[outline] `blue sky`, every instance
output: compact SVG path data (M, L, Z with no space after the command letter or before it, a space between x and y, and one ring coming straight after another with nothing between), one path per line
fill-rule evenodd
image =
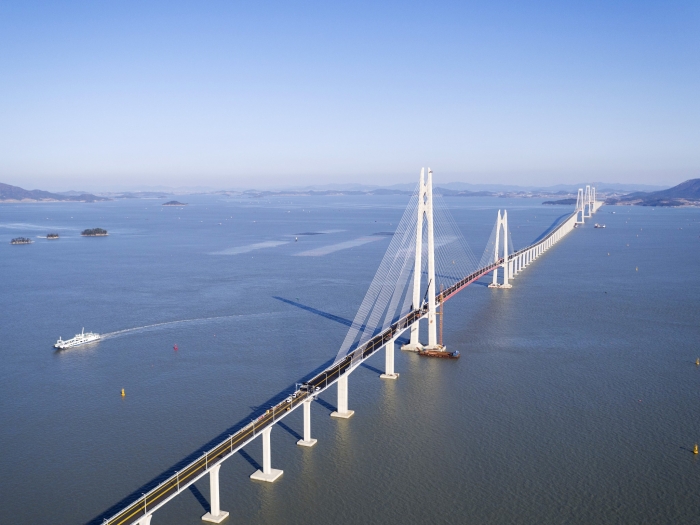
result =
M597 180L671 185L700 174L700 5L699 1L464 2L41 2L0 0L0 182L41 189L98 189L153 185L231 188L354 182L376 184L413 182L421 166L432 166L437 180L538 185Z

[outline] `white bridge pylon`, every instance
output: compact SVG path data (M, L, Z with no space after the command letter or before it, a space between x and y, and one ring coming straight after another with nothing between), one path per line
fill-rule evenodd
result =
M596 188L590 185L586 185L585 190L581 188L578 189L576 208L575 212L576 216L575 224L584 224L586 218L591 218L593 214L597 211L602 204L602 202L597 201L596 194Z
M311 408L313 402L333 385L337 385L337 406L331 417L347 420L354 414L349 408L349 376L359 366L381 350L385 350L385 372L379 376L384 379L398 379L394 366L394 355L397 339L409 329L410 341L402 349L417 351L429 356L448 357L459 353L447 354L437 340L436 307L466 287L494 272L491 288L511 288L511 280L527 266L598 210L603 203L596 201L595 187L579 189L575 212L531 244L515 251L510 242L507 211L498 211L496 224L480 260L476 258L462 236L461 229L441 204L441 196L433 193L433 173L428 167L427 180L422 169L417 191L412 196L362 303L333 363L320 372L316 372L272 405L253 415L252 420L189 463L167 477L104 521L104 525L150 525L152 514L202 478L208 477L210 488L210 511L201 517L204 522L220 523L230 515L220 507L219 469L226 460L259 438L262 443L262 467L249 477L254 480L272 484L283 475L282 469L272 469L271 432L273 426L303 406L303 438L296 443L310 455L317 440L311 437ZM419 324L422 319L428 320L428 345L420 344ZM502 269L503 283L498 283L498 269Z
M423 244L422 236L424 221L427 222L428 268L428 288L427 292L428 310L428 345L421 345L419 338L419 322L417 321L410 327L410 342L402 347L402 350L418 351L423 350L443 350L442 346L438 344L437 337L435 283L435 253L433 197L432 186L432 170L428 168L427 181L424 181L424 169L421 169L418 194L418 207L416 229L415 256L413 278L413 290L412 295L414 308L421 303L422 250Z
M508 243L509 238L508 233L507 210L504 210L502 217L500 209L497 216L494 263L498 263L500 259L499 256L499 250L500 240L503 239L503 263L501 266L503 269L503 283L498 285L498 268L493 270L493 282L489 284L489 288L510 288L513 286L509 282L509 278L513 277L509 264ZM501 229L504 235L501 238Z
M603 203L596 200L596 188L587 184L585 191L582 187L578 189L576 208L573 214L543 238L527 247L509 254L509 237L507 215L507 210L502 215L499 209L496 224L496 237L493 262L496 267L493 271L493 280L488 288L512 288L510 281L526 267L580 224L584 224L586 218L590 218L599 208ZM503 282L498 284L498 267L502 268ZM503 256L499 254L499 247L503 240Z

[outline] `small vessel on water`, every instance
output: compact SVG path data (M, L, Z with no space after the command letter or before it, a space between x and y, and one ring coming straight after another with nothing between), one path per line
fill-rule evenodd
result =
M64 349L73 347L89 343L100 339L100 335L96 333L89 332L85 333L83 328L82 332L71 339L64 341L60 338L60 336L54 347L58 349Z
M600 224L596 223L594 226L594 228L604 228L606 227L605 224Z
M418 355L426 357L431 357L453 359L457 359L461 356L459 351L449 352L445 350L418 350Z

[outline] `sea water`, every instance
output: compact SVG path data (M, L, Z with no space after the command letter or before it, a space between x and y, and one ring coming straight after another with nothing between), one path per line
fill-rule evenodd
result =
M383 351L358 368L349 379L349 421L329 418L336 405L334 386L312 404L313 449L295 445L302 432L302 410L292 414L272 429L272 465L285 473L274 485L249 480L263 459L259 439L221 467L221 507L230 512L229 523L524 523L697 523L699 504L700 458L691 451L700 438L700 369L694 362L700 355L700 210L605 206L584 226L575 230L516 277L511 290L487 289L490 275L446 302L443 343L462 354L461 360L436 360L396 351L397 381L382 380ZM334 358L391 238L375 234L394 230L409 199L404 196L365 196L248 198L221 196L177 196L187 207L163 207L160 200L133 199L96 203L0 204L0 473L0 524L97 524L152 484L292 390L298 381ZM444 198L472 250L480 257L500 209L507 209L514 247L528 245L570 208L542 205L540 199ZM195 525L210 507L207 477L156 512L152 524ZM101 342L64 351L53 350L55 339L71 337L82 329L108 335ZM80 237L81 229L107 228L109 237ZM35 244L12 247L8 241L15 236L33 237ZM42 239L50 231L61 234L59 240Z

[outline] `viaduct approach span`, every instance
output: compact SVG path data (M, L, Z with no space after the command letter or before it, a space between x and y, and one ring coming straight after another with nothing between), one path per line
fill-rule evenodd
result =
M391 380L399 378L394 368L394 355L397 338L409 329L410 341L401 349L411 351L447 352L437 341L437 307L490 272L493 276L490 288L507 289L512 287L511 281L538 258L597 211L603 203L596 200L595 187L579 188L575 210L530 245L514 251L508 224L507 211L498 211L497 220L481 259L476 259L449 213L444 207L434 205L435 197L432 186L432 171L428 168L427 179L422 169L419 183L400 222L366 295L332 365L302 384L283 401L276 404L218 444L103 521L104 525L150 525L153 514L195 482L208 475L210 486L210 511L201 517L204 522L222 523L230 514L220 508L219 471L224 461L260 436L263 450L263 467L249 477L254 480L273 483L284 471L272 468L271 455L271 432L275 424L303 406L304 432L298 446L311 447L317 442L311 435L311 403L320 393L337 384L337 410L330 415L336 418L350 418L354 412L348 408L348 378L360 364L383 348L385 352L385 370L381 378ZM427 344L420 343L419 322L427 318L428 332ZM437 292L438 281L443 289Z

